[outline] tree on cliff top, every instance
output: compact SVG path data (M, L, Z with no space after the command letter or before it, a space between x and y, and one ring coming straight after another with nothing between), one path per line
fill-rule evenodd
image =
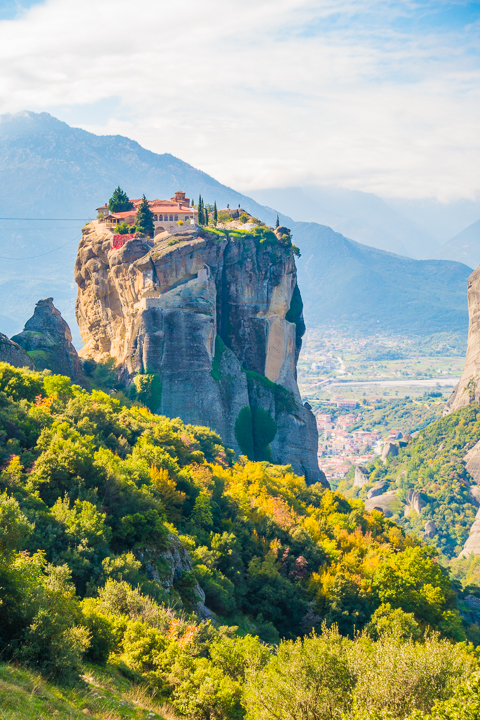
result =
M124 212L133 209L133 205L128 196L118 185L112 195L108 203L108 207L111 212Z
M144 194L143 196L142 202L137 213L136 220L136 225L137 231L141 234L149 236L153 236L154 228L153 215L148 205L148 202Z

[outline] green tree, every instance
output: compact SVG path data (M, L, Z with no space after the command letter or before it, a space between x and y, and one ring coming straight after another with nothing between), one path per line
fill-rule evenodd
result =
M21 549L25 541L32 532L33 526L29 523L27 518L22 512L16 499L8 496L6 492L0 495L0 552L5 555L15 550Z
M331 720L342 717L342 713L346 713L351 703L351 695L355 682L355 677L349 666L346 641L335 630L327 631L323 635L293 642L282 642L279 646L276 654L270 659L263 672L249 675L246 688L246 697L247 719L252 720L293 720L300 719Z
M275 226L277 229L279 226L279 218L278 214L277 214Z
M153 236L154 229L153 214L150 209L145 195L144 194L136 216L136 228L139 233L150 237Z
M126 193L118 185L112 195L108 203L108 207L111 212L124 212L133 209L133 205L129 199Z
M162 390L162 383L160 378L157 373L143 373L135 376L129 392L132 399L137 400L142 403L153 412L157 412L160 406Z
M206 223L206 212L204 203L203 199L201 195L199 195L198 206L198 224L201 225L205 225Z
M214 201L213 212L213 217L215 226L217 225L218 219L218 213L217 208L216 201Z
M261 461L262 460L271 460L271 453L269 445L275 437L277 430L277 424L267 411L262 408L246 406L240 412L235 423L235 436L242 452L251 460Z

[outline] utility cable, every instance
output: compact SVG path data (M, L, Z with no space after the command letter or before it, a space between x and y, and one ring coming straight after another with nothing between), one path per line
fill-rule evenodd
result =
M34 256L25 257L21 258L15 258L0 256L0 259L5 260L20 261L39 258L44 256L55 252L80 239L81 235L76 235L74 238L63 245L56 248L50 251Z

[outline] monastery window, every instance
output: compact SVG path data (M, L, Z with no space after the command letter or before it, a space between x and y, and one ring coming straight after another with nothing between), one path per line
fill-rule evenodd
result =
M158 215L159 221L163 221L163 215L159 215L159 217Z
M170 221L173 221L173 215L170 215L170 219L169 217Z
M174 217L175 221L178 221L178 215L175 215L175 219Z
M154 216L154 220L157 221L158 221L158 215L155 214Z

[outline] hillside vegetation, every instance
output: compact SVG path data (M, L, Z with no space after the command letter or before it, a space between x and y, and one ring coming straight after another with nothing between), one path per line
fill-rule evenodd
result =
M366 513L361 501L347 499L317 484L309 487L287 467L233 458L216 434L207 428L189 426L95 390L89 393L62 376L18 370L0 363L0 650L2 659L17 664L0 669L0 696L7 718L48 718L47 705L63 717L75 717L79 707L99 718L136 717L162 713L162 703L168 703L177 715L207 720L217 718L331 717L334 706L354 717L370 708L402 717L416 709L427 713L435 702L444 702L478 665L472 647L462 644L466 636L476 638L479 629L462 622L447 573L435 561L434 554L377 511ZM19 664L57 682L78 683L63 701L49 688L29 691L29 715L7 702L34 678L14 669ZM119 703L123 692L150 699L152 706ZM109 700L100 707L92 702L92 676ZM47 697L54 695L42 709L36 694ZM317 714L298 715L304 704Z
M464 461L465 454L480 440L480 407L476 402L470 405L434 422L423 429L405 447L401 448L398 456L389 458L385 466L379 458L370 468L369 483L360 490L352 488L352 479L340 483L338 488L350 496L365 497L367 492L376 483L384 479L388 484L383 491L397 489L399 499L404 501L409 489L417 490L425 504L420 514L413 512L406 517L401 514L393 516L407 531L421 536L426 521L433 520L438 532L428 541L448 558L455 557L461 550L468 536L478 508L469 493L469 488L474 482L467 470Z

